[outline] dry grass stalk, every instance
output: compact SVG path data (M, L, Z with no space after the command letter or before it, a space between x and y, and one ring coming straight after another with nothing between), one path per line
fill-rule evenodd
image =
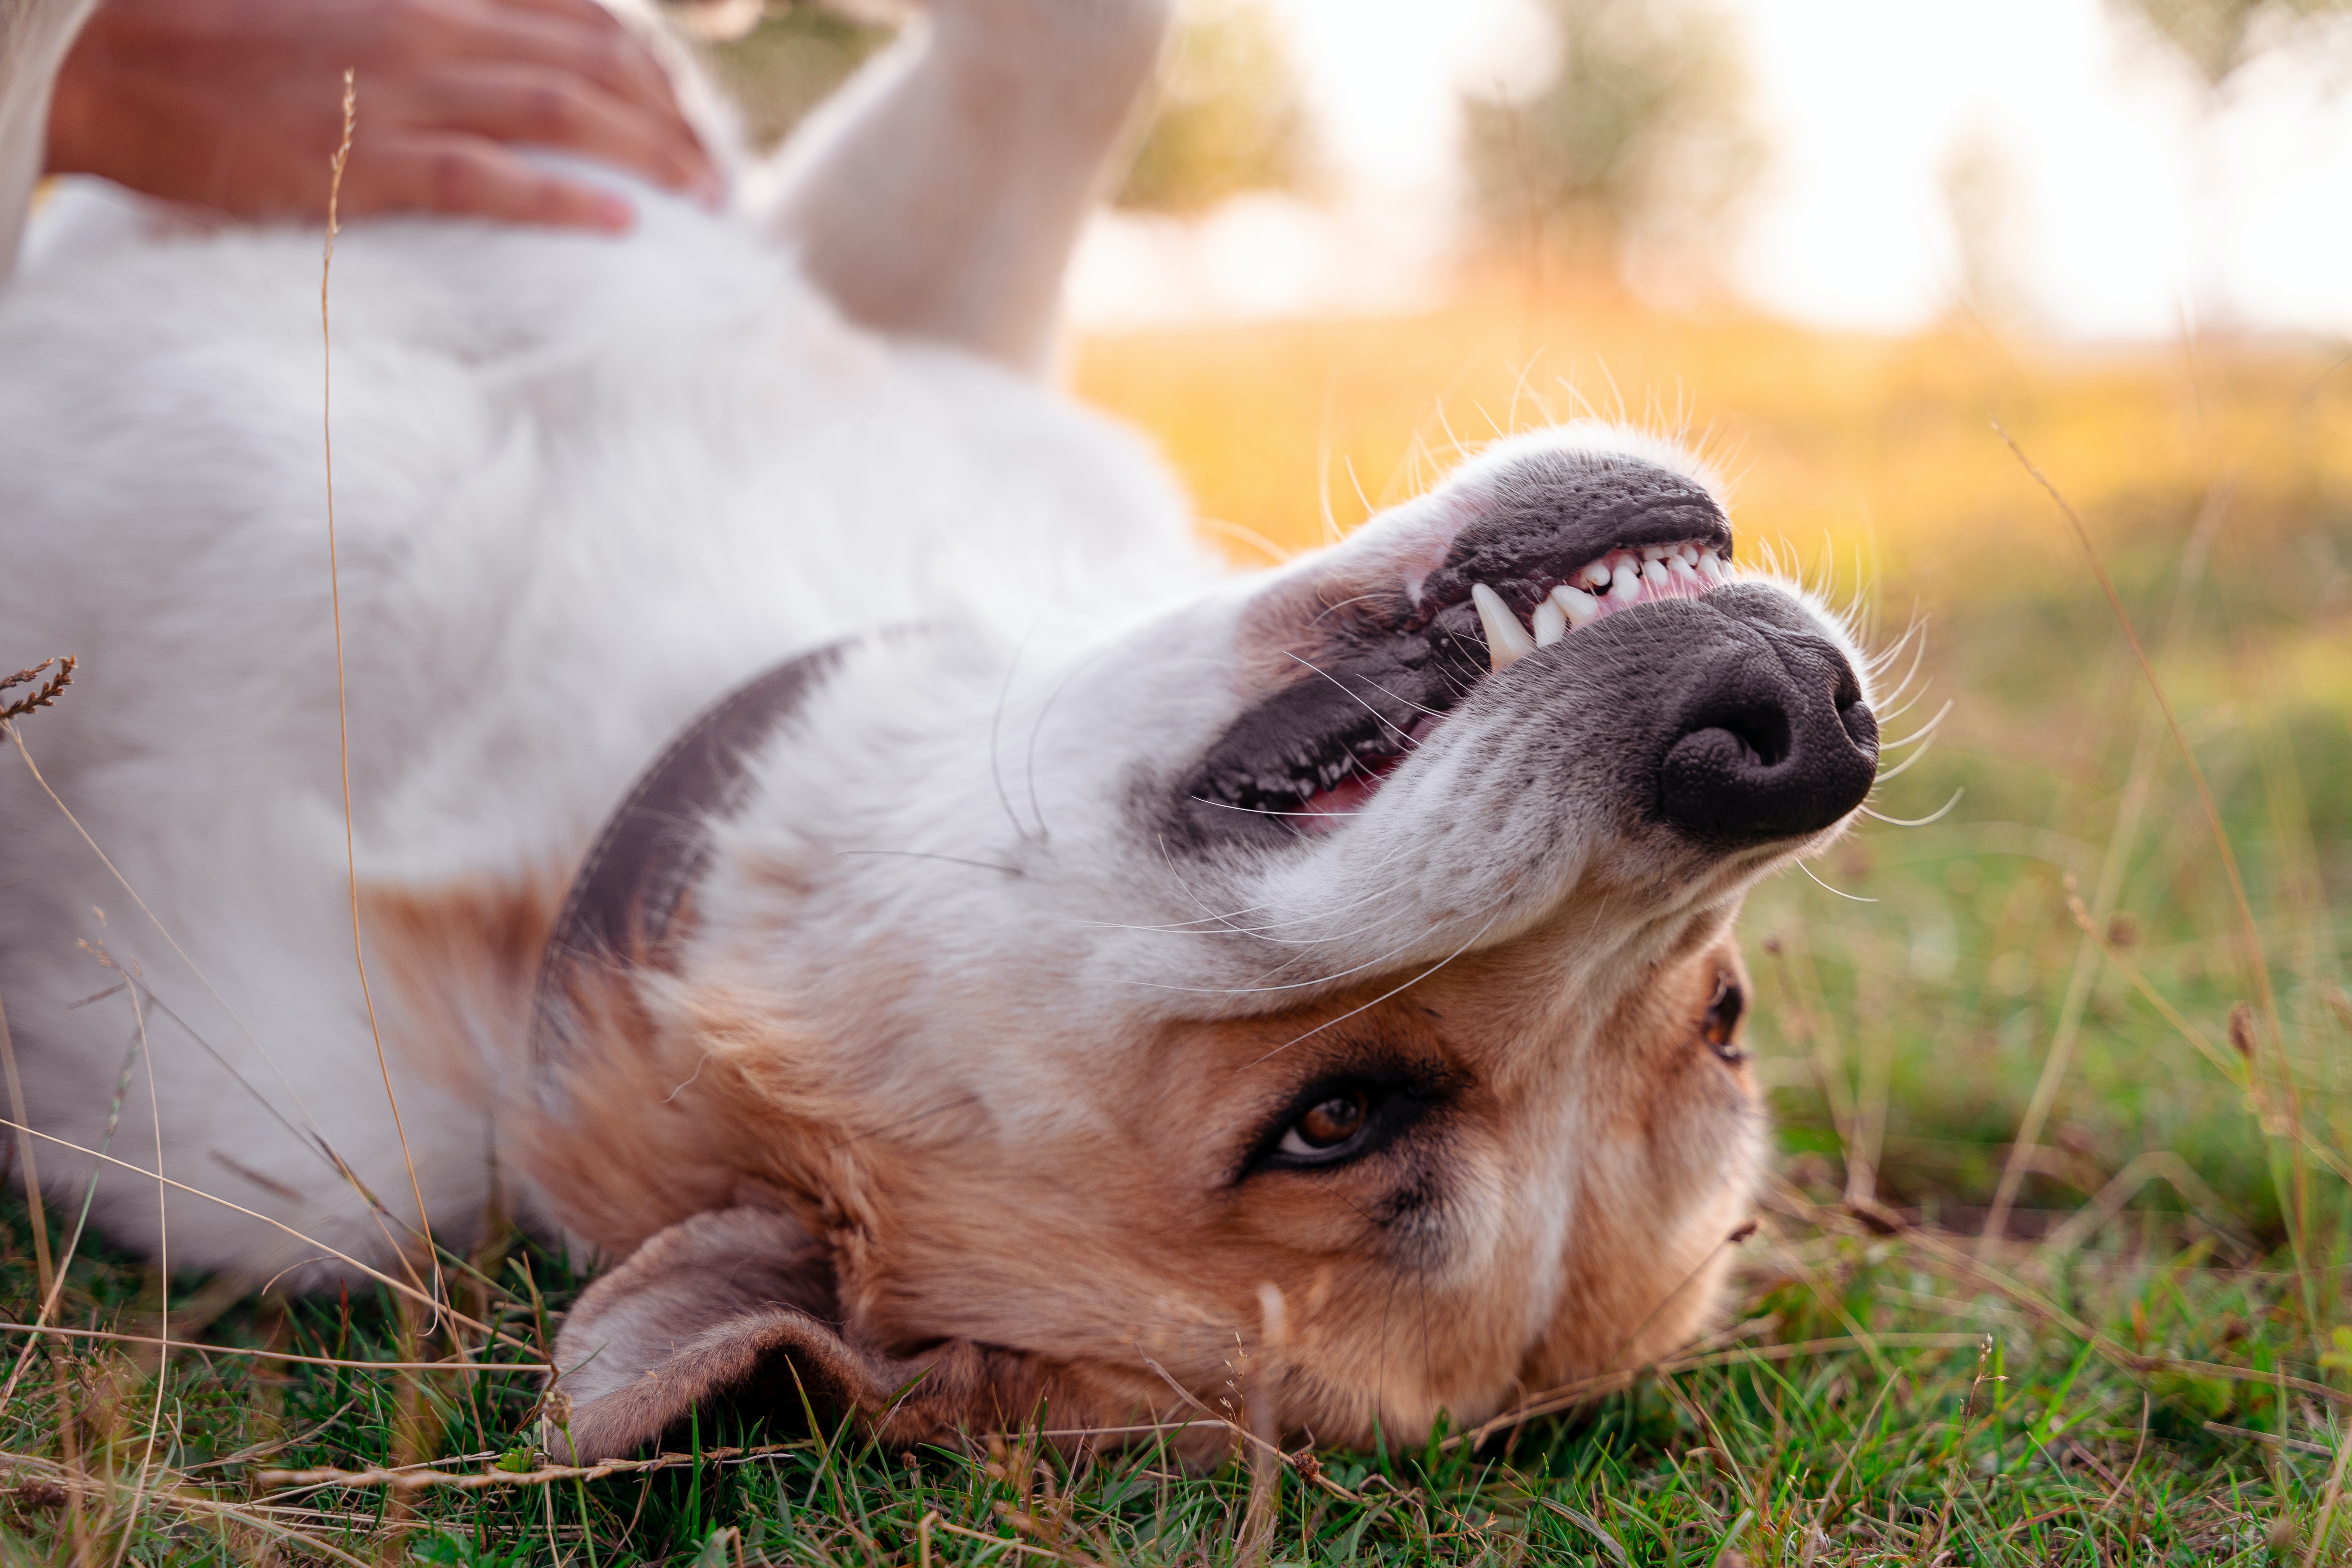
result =
M78 662L75 656L66 655L43 659L39 663L0 679L0 691L5 691L34 681L54 665L57 672L40 682L34 691L0 708L0 723L53 705L65 689L72 684L72 676Z
M17 1332L41 1336L147 1345L172 1351L273 1363L279 1362L379 1373L396 1372L425 1372L467 1373L528 1373L550 1375L556 1368L545 1363L483 1363L462 1361L383 1362L309 1355L278 1349L232 1346L107 1331L69 1328L58 1325L0 1322L0 1332Z
M332 158L320 294L322 362L321 424L331 613L335 649L340 771L346 829L347 877L355 966L384 1089L415 1201L433 1282L415 1281L437 1310L444 1294L438 1255L396 1096L392 1086L364 956L361 925L351 779L346 673L341 603L338 540L335 520L331 434L331 344L330 302L331 263L338 234L340 190L352 149L356 121L355 70L347 68L342 79L341 142ZM395 1254L415 1277L406 1248L395 1247Z
M169 1187L259 1221L338 1261L348 1264L399 1296L436 1310L512 1348L531 1352L533 1346L489 1325L457 1314L453 1308L426 1295L421 1288L395 1279L267 1215L196 1187L173 1180L123 1160L26 1126L22 1121L7 1121L0 1124L145 1178L163 1182Z
M2161 713L2198 797L2230 889L2242 957L2276 1053L2275 1069L2289 1126L2301 1125L2300 1096L2294 1082L2264 944L2255 921L2241 866L2207 774L2183 730L2169 696L2081 518L2061 490L2032 460L2010 434L1996 422L1993 428L2030 476L2046 491L2070 525ZM2307 1302L2313 1300L2308 1256L2307 1176L2302 1140L2288 1141L2294 1176L2288 1197L2292 1223L2289 1237Z
M250 1474L254 1486L268 1493L330 1487L387 1488L398 1492L440 1489L464 1490L544 1486L558 1482L593 1480L614 1475L637 1475L697 1464L739 1464L809 1447L804 1441L708 1449L699 1454L664 1452L646 1459L603 1461L590 1466L548 1466L520 1472L492 1468L472 1473L456 1473L431 1466L382 1467L356 1470L332 1468L300 1469L263 1468Z
M2168 709L2142 716L2117 812L2102 858L2097 883L2087 911L2075 916L2084 930L2043 1067L2000 1176L1983 1226L1980 1250L2000 1237L2070 1066L2097 973L2101 928L2118 921L2115 909L2156 776L2156 765ZM2194 585L2203 575L2215 533L2227 512L2235 486L2226 483L2210 487L2177 573L2163 646L2168 663L2176 659L2188 637ZM2078 903L2071 872L2066 884L2070 903ZM2023 453L2001 432L2002 438L2023 463ZM2026 461L2027 469L2048 489L2050 484ZM2091 548L2077 521L2078 537L2086 552Z

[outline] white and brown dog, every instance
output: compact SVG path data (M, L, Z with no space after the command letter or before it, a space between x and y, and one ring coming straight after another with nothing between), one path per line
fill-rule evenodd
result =
M75 689L21 734L110 868L21 764L0 768L0 976L33 1125L275 1219L283 1228L47 1143L42 1181L171 1264L323 1284L413 1243L419 1198L439 1240L462 1247L494 1202L618 1262L570 1314L559 1347L582 1450L620 1453L709 1403L798 1407L797 1384L903 1438L1050 1415L1055 1428L1112 1427L1229 1387L1244 1358L1285 1429L1346 1445L1487 1415L1523 1392L1657 1354L1704 1322L1760 1158L1760 1113L1735 1034L1744 990L1730 928L1747 887L1838 832L1872 786L1878 743L1858 652L1817 604L1739 573L1713 481L1673 445L1592 424L1507 440L1334 548L1257 576L1217 571L1147 450L1040 382L1066 253L1161 38L1162 0L941 0L850 87L720 216L638 188L639 230L623 241L435 219L352 226L335 259L332 407L358 906L397 1126L352 958L320 450L318 235L249 227L180 234L116 195L61 197L0 306L0 655L79 654ZM79 16L79 0L0 0L0 201L34 167L45 79Z

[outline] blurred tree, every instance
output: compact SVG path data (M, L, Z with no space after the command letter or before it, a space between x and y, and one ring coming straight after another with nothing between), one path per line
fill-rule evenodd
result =
M2352 14L2352 4L2345 0L2110 0L2116 7L2143 20L2172 46L2196 68L2209 88L2216 88L2263 47L2284 36L2277 25L2307 18Z
M1247 189L1300 190L1307 183L1311 163L1307 121L1294 70L1262 0L1185 0L1150 113L1115 201L1122 206L1190 216ZM700 37L718 82L740 107L754 146L772 146L892 36L902 7L883 0L804 0L801 5L757 0L673 0L668 11L690 35Z
M2141 23L2191 66L2205 89L2203 106L2208 132L2228 101L2223 86L2259 56L2289 46L2307 58L2315 53L2340 74L2352 59L2352 0L2108 0L2112 12ZM2231 213L2228 196L2228 167L2209 137L2205 155L2197 160L2191 174L2192 201L2201 211L2191 226L2189 304L2203 328L2227 327L2238 316L2230 293L2228 256Z
M1731 24L1708 0L1538 0L1556 27L1561 53L1558 73L1531 98L1465 94L1465 153L1477 212L1493 241L1538 266L1549 257L1586 269L1625 259L1705 268L1709 241L1719 238L1730 209L1762 169L1764 146L1748 120L1746 68Z
M1952 225L1958 268L1952 306L1985 322L2001 326L2030 326L2034 319L2023 183L2011 154L1990 125L1979 122L1958 136L1948 149L1938 173L1943 205Z
M773 147L821 100L895 36L896 28L871 6L851 8L814 4L774 4L763 6L752 6L749 30L736 31L698 20L697 5L673 5L667 8L692 37L699 34L705 44L704 58L720 88L742 113L746 135L756 149Z
M1196 214L1233 195L1251 190L1300 191L1308 184L1311 158L1307 117L1292 66L1268 11L1255 0L1189 0L1163 65L1151 116L1115 202L1121 206L1185 216Z

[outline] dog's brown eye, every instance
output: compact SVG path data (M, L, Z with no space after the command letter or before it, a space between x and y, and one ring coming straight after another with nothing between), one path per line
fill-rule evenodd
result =
M1325 1154L1353 1139L1364 1127L1370 1110L1370 1096L1361 1089L1325 1100L1302 1114L1285 1135L1281 1146L1283 1152L1295 1155Z
M1744 1008L1744 992L1729 976L1720 976L1702 1024L1702 1037L1723 1061L1736 1063L1745 1059L1746 1053L1735 1041L1734 1033Z

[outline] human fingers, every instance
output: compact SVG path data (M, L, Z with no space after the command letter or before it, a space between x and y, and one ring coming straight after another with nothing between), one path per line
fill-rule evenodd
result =
M609 192L547 173L490 138L453 132L414 132L377 146L364 162L354 155L341 195L346 212L423 211L621 234L634 227L635 212L625 200Z
M467 0L465 5L444 11L437 52L444 58L536 65L569 72L676 124L680 134L692 141L669 78L646 47L614 15L591 0Z
M415 89L408 108L410 121L422 128L481 135L505 142L535 145L588 155L635 171L663 185L689 190L706 200L717 199L721 187L703 151L673 119L663 118L566 72L542 68L505 64L481 64L446 69Z

